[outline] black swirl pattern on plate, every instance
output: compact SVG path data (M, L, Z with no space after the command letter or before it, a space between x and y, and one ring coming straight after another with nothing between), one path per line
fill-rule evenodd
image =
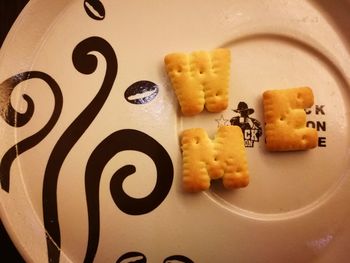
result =
M111 194L115 203L123 212L133 215L138 215L150 212L158 206L166 197L170 189L173 178L173 169L172 162L167 152L156 140L144 133L134 130L120 130L110 135L96 147L87 164L85 180L89 222L89 235L88 246L84 262L93 262L99 241L99 231L100 227L99 216L99 183L103 168L110 159L120 151L133 150L145 153L154 161L157 169L157 182L155 188L147 197L139 199L130 197L122 190L122 183L124 179L135 171L135 166L127 165L118 170L112 178L111 183ZM116 77L118 66L117 58L113 49L107 41L98 37L90 37L77 45L73 52L73 62L76 69L83 74L91 74L96 70L98 62L96 57L89 52L98 51L105 57L107 65L104 79L100 89L97 94L90 103L65 131L56 144L49 158L44 177L43 192L43 212L49 260L51 262L59 262L60 255L61 237L58 219L57 194L57 186L59 174L63 163L68 154L98 114L108 97Z
M98 246L100 226L99 203L99 197L100 181L103 170L109 160L119 152L130 150L144 153L151 158L156 167L156 183L153 190L146 197L140 198L135 198L128 195L123 188L123 183L126 178L136 172L135 166L129 164L122 167L115 172L110 182L110 189L113 200L119 209L125 213L131 215L142 215L150 212L159 206L166 197L171 187L173 179L173 167L171 159L167 152L160 143L148 135L140 131L129 129L125 129L114 132L99 144L89 158L86 169L85 182L89 221L89 236L87 253L84 262L92 262Z
M27 104L27 110L23 113L19 112L14 109L11 103L11 96L16 86L24 81L31 79L40 79L46 82L50 88L54 96L54 108L51 116L48 122L36 133L19 142L8 150L2 158L0 166L0 177L2 190L9 192L10 186L10 172L11 166L16 157L35 146L47 136L55 125L62 111L63 99L62 93L58 84L52 77L45 73L38 71L27 71L29 72L24 72L11 77L0 84L2 102L0 106L0 115L7 123L15 128L25 126L31 119L34 113L35 106L33 100L26 94L21 95Z
M81 113L72 123L62 135L56 144L49 158L45 172L43 187L43 213L47 244L49 261L52 262L59 262L61 241L60 230L58 219L57 196L57 186L59 174L63 163L66 157L76 143L93 121L104 104L110 92L117 74L118 65L117 58L113 49L107 41L99 37L90 37L79 43L74 49L72 58L75 68L80 72L84 74L91 74L96 70L98 63L96 56L89 52L96 51L102 54L106 60L107 67L104 79L100 89L93 99Z
M173 179L173 165L170 157L162 145L150 136L138 130L125 129L117 131L110 135L98 145L88 160L85 176L85 182L89 229L88 238L88 244L84 262L93 262L98 247L100 226L99 195L99 184L103 169L109 160L121 151L132 150L141 152L149 156L155 164L157 180L154 189L146 197L136 198L129 196L124 190L122 186L125 179L136 172L135 165L128 164L117 170L112 177L110 183L110 190L112 198L120 210L130 215L142 215L150 212L159 206L164 200L170 191ZM57 187L59 174L64 161L71 150L93 121L103 106L109 95L116 77L118 68L118 61L113 49L108 42L99 37L90 37L79 43L74 50L72 58L75 68L83 74L92 74L98 66L97 57L89 53L95 51L102 54L106 60L107 67L104 79L100 89L94 98L65 131L55 145L49 157L44 176L42 199L44 223L46 234L48 261L55 263L60 262L61 239L60 228L58 220ZM45 126L33 135L16 144L7 151L1 160L0 169L1 188L9 193L10 173L11 165L17 156L35 146L47 136L55 125L62 111L63 101L62 93L59 86L53 78L47 74L39 71L30 71L15 75L0 84L1 94L0 115L9 125L16 128L24 126L31 120L35 109L34 101L26 94L22 95L27 104L27 110L23 113L16 111L11 104L11 95L15 87L23 81L36 78L45 81L49 86L54 95L55 103L53 113ZM150 102L158 93L158 86L151 81L137 81L126 92L128 102L135 104L142 104ZM103 20L105 16L104 4L97 0L84 0L84 7L88 15L95 20ZM122 262L131 259L135 262L147 262L146 256L138 252L129 252L120 257L117 262ZM187 257L179 256L172 256L167 259L180 260ZM137 95L142 98L133 98Z

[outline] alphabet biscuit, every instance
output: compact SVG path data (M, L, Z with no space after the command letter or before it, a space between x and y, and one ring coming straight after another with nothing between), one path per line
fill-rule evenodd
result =
M210 187L210 180L222 178L224 187L230 189L247 186L249 182L249 177L248 168L242 131L238 126L220 126L213 140L210 140L205 130L200 128L189 129L182 132L181 139L181 145L183 161L183 186L186 191L195 192L206 190Z
M198 51L190 54L178 53L167 54L164 59L166 70L180 105L181 110L184 115L191 116L195 115L203 111L204 107L210 112L219 112L225 110L228 105L228 94L230 63L230 51L227 49L216 49L210 52Z
M306 114L304 109L312 106L314 102L313 91L308 87L301 87L282 90L271 90L263 92L263 100L264 112L266 145L267 149L273 151L281 151L304 150L316 147L318 138L317 132L315 129L306 127Z

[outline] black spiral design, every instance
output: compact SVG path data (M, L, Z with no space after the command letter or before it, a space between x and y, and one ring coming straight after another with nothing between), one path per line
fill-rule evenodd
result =
M140 131L129 129L123 129L115 132L102 141L96 148L91 155L87 163L85 179L86 196L88 209L89 227L88 246L84 262L92 262L97 250L99 239L100 226L99 197L100 180L104 168L108 162L114 156L120 152L130 150L141 152L145 154L152 159L156 167L156 183L150 194L142 198L135 198L130 196L124 191L122 186L125 179L136 171L135 166L129 164L122 167L115 172L110 182L110 189L112 197L115 203L120 210L130 215L142 215L150 212L159 206L166 197L171 187L173 179L173 167L171 159L167 152L160 143L148 135Z
M21 127L27 124L31 119L34 113L35 106L33 100L26 94L21 95L27 104L27 108L25 112L21 113L15 110L11 104L11 96L13 91L16 86L24 81L31 79L41 79L47 83L54 95L54 110L48 122L37 132L31 136L24 139L9 149L2 158L0 165L0 176L1 186L3 190L9 192L10 188L10 170L13 162L19 155L35 146L47 136L55 125L61 113L63 102L63 97L59 86L53 78L47 74L39 71L28 71L16 75L6 80L2 83L0 85L2 101L0 105L0 115L8 124L14 127Z
M93 51L96 51L102 54L107 62L106 71L104 79L100 89L96 95L83 111L72 123L62 135L56 144L49 158L45 172L43 186L43 211L44 223L46 230L46 236L49 262L55 263L59 263L61 242L60 229L58 219L57 196L57 187L59 174L63 163L66 157L76 143L93 121L104 104L111 90L117 74L118 65L117 58L113 49L107 41L99 37L90 37L79 43L74 49L72 57L75 68L80 72L84 74L91 74L96 70L98 63L97 57L89 53Z

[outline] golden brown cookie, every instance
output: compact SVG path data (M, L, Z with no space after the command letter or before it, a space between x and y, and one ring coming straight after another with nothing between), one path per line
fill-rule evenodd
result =
M196 192L206 190L210 187L210 180L222 178L224 186L229 189L248 186L249 178L248 168L242 131L238 126L220 126L213 140L210 140L205 130L200 128L189 129L182 132L181 139L181 144L183 160L183 185L185 190L191 192Z
M299 88L295 88L280 90L271 90L263 92L264 120L265 118L265 130L266 146L268 150L275 151L281 151L304 150L316 147L318 139L317 131L315 129L306 127L306 114L304 109L312 106L314 102L314 98L312 90L308 87L301 87Z
M195 115L201 112L205 108L210 112L219 112L225 110L228 105L228 93L230 69L230 51L227 49L216 49L210 52L201 51L194 52L190 54L180 53L174 53L166 55L164 59L167 72L181 108L182 114L189 116Z

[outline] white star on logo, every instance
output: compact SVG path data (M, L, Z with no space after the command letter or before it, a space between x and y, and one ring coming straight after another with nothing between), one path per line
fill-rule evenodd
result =
M218 127L224 126L226 126L230 125L229 120L224 118L225 117L221 114L220 118L219 119L215 119L216 123L217 121Z

